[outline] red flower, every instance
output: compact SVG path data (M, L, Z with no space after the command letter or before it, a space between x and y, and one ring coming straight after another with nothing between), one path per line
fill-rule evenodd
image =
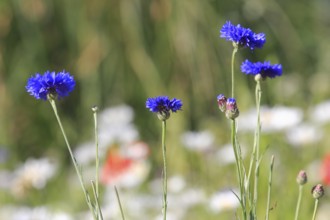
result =
M118 153L120 152L114 151L109 151L104 165L102 171L101 178L101 182L104 184L111 184L115 182L124 173L128 170L132 164L132 160L128 158L125 158Z
M114 146L110 149L108 153L102 169L101 178L101 182L106 185L116 185L128 188L136 186L143 182L147 176L149 172L150 168L147 158L149 155L149 148L147 144L143 142L138 141L129 144L125 146Z
M322 181L324 184L325 185L330 185L330 154L328 154L328 156L327 154L323 160L321 167L321 175Z

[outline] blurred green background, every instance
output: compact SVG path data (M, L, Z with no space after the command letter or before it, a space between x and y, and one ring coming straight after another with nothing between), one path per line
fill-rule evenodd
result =
M99 0L95 1L79 0L1 0L0 7L0 146L8 151L8 158L0 167L10 168L30 157L40 157L46 155L55 155L63 160L63 169L72 166L49 103L32 98L25 90L27 79L36 72L42 73L48 70L60 71L64 69L73 74L77 82L76 88L72 94L58 103L63 122L73 146L92 138L92 114L90 108L97 104L100 109L119 104L125 103L133 107L135 112L135 122L143 139L152 146L153 165L158 167L161 162L157 148L160 142L160 123L145 107L146 98L161 95L180 98L184 104L183 111L172 117L168 124L170 144L176 145L177 149L169 149L170 172L187 175L204 161L202 157L194 155L197 159L186 160L188 153L181 149L177 141L182 131L209 129L217 134L218 145L229 142L230 135L227 121L219 112L215 98L219 93L230 94L230 63L232 48L231 43L219 38L219 30L227 20L266 34L267 41L263 49L239 51L236 61L236 91L241 113L254 106L254 80L240 73L239 64L247 58L253 61L269 60L283 65L283 76L263 83L262 103L272 106L277 105L295 106L305 110L329 97L330 47L330 2L326 0L291 0L244 0L221 1L211 0ZM329 140L324 140L316 146L304 148L292 148L279 136L266 135L261 142L265 145L269 145L272 150L276 148L279 158L278 170L274 171L275 184L274 188L277 207L272 211L273 219L290 219L294 212L297 189L295 179L297 172L313 161L321 158L327 151ZM194 183L212 191L224 185L222 177L229 175L236 183L232 166L221 172L209 165L207 175L201 167ZM302 215L309 220L314 202L307 196ZM270 153L266 153L262 176L266 183ZM28 200L21 201L12 199L9 194L3 202L30 204L35 204ZM47 196L37 199L38 203L46 203L54 198ZM204 210L194 219L212 219L212 215L203 218ZM64 200L65 196L56 195L58 200ZM235 219L230 212L227 219ZM175 161L170 161L175 155Z

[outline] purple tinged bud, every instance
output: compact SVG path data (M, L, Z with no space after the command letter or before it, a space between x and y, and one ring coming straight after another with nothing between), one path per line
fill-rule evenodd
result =
M226 106L227 98L222 94L218 95L217 98L218 106L221 111L221 112L225 112L226 110Z
M225 113L227 118L233 120L239 116L239 112L236 102L235 98L228 98L226 104L226 111Z
M302 185L306 184L308 179L307 176L306 172L303 170L301 170L298 174L296 180L299 185Z
M317 199L321 198L324 194L324 189L322 185L323 184L317 184L317 185L313 187L311 192L314 198Z

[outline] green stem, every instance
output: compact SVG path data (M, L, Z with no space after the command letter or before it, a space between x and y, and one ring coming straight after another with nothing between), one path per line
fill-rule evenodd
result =
M98 109L96 106L92 108L93 112L94 124L95 144L96 154L96 162L95 181L95 192L94 190L95 195L95 199L97 203L97 206L96 206L98 210L97 210L101 219L103 220L103 217L102 212L99 205L99 150L98 135L98 131L97 114Z
M121 214L122 220L125 220L125 218L123 210L120 199L118 191L115 185L114 187L116 194L117 199L119 206Z
M163 171L163 220L166 220L167 206L167 168L166 151L165 139L166 137L166 120L163 120L162 123L162 144L163 162L163 166L164 164Z
M274 162L274 156L272 156L271 161L270 167L270 171L268 185L268 190L267 203L266 216L266 220L270 219L269 218L270 205L271 195L272 179L273 168Z
M313 215L312 220L315 220L316 214L317 209L319 200L317 199L315 199L315 203Z
M247 217L246 212L246 205L244 189L244 185L242 179L242 168L241 153L236 142L236 123L233 119L232 124L231 134L232 144L235 156L237 170L237 174L239 183L240 193L240 202L242 209L244 219L248 218ZM234 48L232 53L231 62L231 75L232 87L231 95L234 99L235 92L234 94L235 88L235 77L234 70L235 56L238 50L238 46L234 43Z
M232 95L231 95L234 99L234 87L235 83L234 72L234 66L235 56L238 50L238 48L235 44L234 47L232 54L231 63L231 70L232 86Z
M96 219L100 220L103 220L103 217L99 203L99 199L97 195L96 188L94 181L91 181L92 188L94 195L95 202L96 204L97 211L98 215L97 213L98 218Z
M82 188L86 201L89 208L93 215L93 219L97 220L96 214L91 202L90 196L89 196L87 191L84 185L82 175L76 160L74 156L70 145L63 127L59 116L57 110L55 100L51 99L48 99L52 107L59 125L64 138L66 144L71 158L77 174L79 179L80 184Z
M257 83L255 93L256 98L257 118L257 125L255 139L255 169L254 188L253 206L253 210L254 218L257 219L257 208L258 192L258 188L259 168L259 164L260 160L259 156L260 148L260 132L261 128L260 115L260 109L261 93L262 93L260 84L260 80L257 80Z
M99 152L98 135L98 131L97 114L97 110L95 109L94 111L93 109L94 126L95 141L96 155L96 175L95 179L96 187L96 195L98 199L99 197Z
M233 149L235 157L237 171L237 175L239 184L240 192L240 202L243 214L243 218L246 219L246 210L244 188L242 180L242 173L241 169L242 169L241 163L240 150L238 147L236 140L236 124L235 120L232 120L231 135Z
M295 220L298 220L299 213L301 201L302 193L303 185L299 185L299 192L298 199L297 203L295 216Z

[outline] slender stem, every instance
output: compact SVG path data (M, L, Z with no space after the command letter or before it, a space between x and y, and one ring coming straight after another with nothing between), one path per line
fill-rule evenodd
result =
M248 172L246 180L246 184L245 189L247 192L250 187L250 180L252 172L252 168L253 170L256 154L256 132L255 135L254 139L255 139L252 152L250 161L249 166ZM252 203L252 198L253 200L252 196L249 196L249 202L251 206Z
M256 97L257 119L257 125L255 139L255 145L256 149L255 156L255 169L254 188L253 207L253 213L256 220L257 218L257 208L258 192L258 188L259 168L259 164L260 160L259 156L260 146L260 132L261 128L260 115L260 110L261 92L260 80L257 80L255 95Z
M315 203L313 215L312 220L315 220L317 208L318 206L319 199L315 199Z
M238 48L235 44L234 47L232 54L231 63L231 69L232 85L232 96L234 99L234 87L235 83L234 70L234 66L235 56L238 50Z
M166 135L166 120L163 120L162 123L162 144L163 162L163 166L164 164L163 171L163 220L166 220L167 206L167 168L166 151L166 147L165 143Z
M114 186L114 187L116 194L117 199L119 206L121 214L122 220L125 220L125 218L123 210L120 199L118 191L116 186Z
M96 155L96 161L95 168L96 166L95 175L95 190L94 188L94 184L92 180L93 191L95 195L95 198L97 205L96 207L98 212L98 216L103 220L103 217L101 209L99 205L99 153L98 134L98 128L97 117L97 113L98 109L97 106L95 106L91 109L93 110L94 126L95 145Z
M96 214L91 202L90 197L84 185L82 175L77 162L74 156L70 145L63 127L59 116L57 110L55 100L51 99L49 99L49 100L54 112L59 125L64 138L66 144L71 158L77 174L79 179L80 184L83 190L86 201L89 208L93 215L93 217L95 220L97 219Z
M96 195L98 199L99 197L99 152L98 135L98 130L97 115L97 111L96 108L94 112L93 110L94 126L95 139L96 157L96 175L95 179L96 187Z
M244 189L244 185L242 179L242 168L241 157L241 153L236 141L236 123L234 119L232 122L231 136L233 149L234 151L236 161L237 173L239 183L240 193L240 203L242 207L242 210L244 219L248 218L247 217L246 212L246 205ZM234 99L235 92L234 94L235 88L235 79L234 68L235 56L238 50L238 46L234 44L234 48L232 53L231 64L231 75L232 87L231 95Z
M298 220L299 213L301 201L302 193L303 185L299 185L299 192L298 199L297 203L295 216L295 220Z
M270 171L269 175L268 188L267 204L266 215L266 220L270 219L269 218L270 205L271 195L272 179L273 168L274 162L274 154L271 158Z
M236 140L236 124L235 120L232 120L231 135L233 149L235 157L237 171L237 175L239 184L240 192L240 202L242 209L244 219L246 219L246 208L245 201L244 188L242 180L242 174L241 167L242 169L241 163L240 150L238 147Z
M92 189L94 194L95 204L96 202L97 214L98 220L103 220L103 217L101 209L99 203L99 197L97 196L96 187L94 181L91 181Z

